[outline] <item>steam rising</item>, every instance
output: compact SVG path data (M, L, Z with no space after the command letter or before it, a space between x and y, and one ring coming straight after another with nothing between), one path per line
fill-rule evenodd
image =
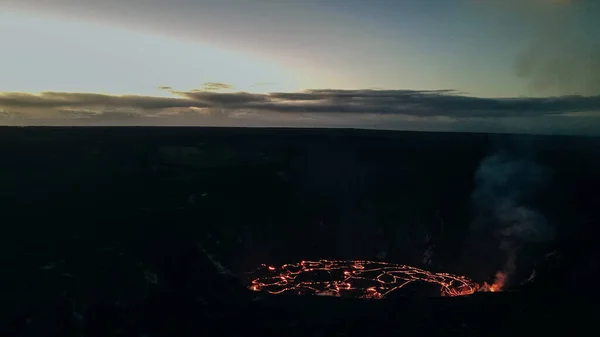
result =
M472 195L472 201L476 211L476 215L473 225L473 229L486 232L490 231L496 236L500 243L498 248L505 254L505 262L503 268L496 278L496 282L504 283L516 269L517 255L519 248L529 243L543 242L552 240L554 236L554 230L549 224L545 216L532 207L528 206L527 202L535 196L535 192L548 178L548 170L527 159L514 158L503 152L499 152L483 159L475 175L475 189Z
M600 42L593 32L598 28L594 22L587 22L583 13L599 10L598 6L592 2L583 0L575 1L546 0L537 2L534 10L529 12L531 21L537 26L537 32L533 34L528 46L517 55L515 62L516 75L527 80L533 90L537 93L547 95L578 95L591 96L600 95ZM591 21L595 20L591 14Z
M600 43L586 42L580 38L573 36L557 27L553 28L532 41L530 45L517 56L515 64L517 75L529 81L532 89L539 93L555 95L577 95L592 96L600 94Z

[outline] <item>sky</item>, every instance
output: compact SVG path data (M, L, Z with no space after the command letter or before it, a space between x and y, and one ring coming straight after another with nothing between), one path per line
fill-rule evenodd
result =
M345 127L446 131L600 134L600 41L595 32L600 31L600 2L592 0L172 0L0 0L0 124L15 125L179 125Z

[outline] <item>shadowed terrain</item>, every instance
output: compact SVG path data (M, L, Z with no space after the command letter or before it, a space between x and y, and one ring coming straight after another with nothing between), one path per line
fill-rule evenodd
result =
M0 202L2 213L0 244L0 330L3 336L192 336L204 335L247 336L275 335L312 336L347 336L461 334L474 336L546 331L558 328L583 329L597 313L594 288L597 275L600 173L600 138L544 136L308 129L137 128L0 128ZM462 275L480 283L493 281L494 274L512 262L507 291L454 298L397 297L387 300L366 300L312 296L274 296L247 290L247 273L263 264L273 265L324 258L377 260ZM498 227L498 215L491 216L481 200L497 200L481 192L481 174L488 173L485 158L505 158L498 172L511 172L494 194L519 201L518 207L497 209L517 210L522 217L509 223L532 223L531 211L543 217L543 228L552 228L551 237L523 226ZM515 262L507 257L506 242L512 245ZM521 163L535 163L536 171ZM537 179L520 179L532 174Z

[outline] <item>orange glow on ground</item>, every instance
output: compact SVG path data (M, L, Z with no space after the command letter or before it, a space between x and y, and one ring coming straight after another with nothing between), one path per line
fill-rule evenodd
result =
M507 278L507 274L499 270L496 274L494 283L490 284L486 283L483 284L479 290L479 291L490 292L497 292L502 291L505 285Z
M497 274L496 281L492 286L481 286L466 277L443 273L436 273L409 266L382 262L351 260L346 261L326 260L304 261L294 264L286 264L280 267L263 265L256 270L250 273L251 280L247 288L256 291L263 291L273 294L323 295L328 296L376 299L382 299L394 292L409 288L409 285L428 284L438 286L440 296L458 296L472 294L477 291L500 291L503 284L496 284L500 279Z

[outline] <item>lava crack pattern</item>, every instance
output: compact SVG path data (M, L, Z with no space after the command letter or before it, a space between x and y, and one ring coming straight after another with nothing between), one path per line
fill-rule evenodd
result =
M294 264L286 264L280 267L263 265L254 271L249 273L251 279L248 286L252 291L265 291L272 294L295 294L302 295L306 294L375 299L381 299L403 289L407 290L420 285L432 285L439 290L439 296L458 296L471 294L481 289L479 285L466 277L443 273L436 273L409 266L383 262L351 260L347 261L327 260L318 261L304 261Z

